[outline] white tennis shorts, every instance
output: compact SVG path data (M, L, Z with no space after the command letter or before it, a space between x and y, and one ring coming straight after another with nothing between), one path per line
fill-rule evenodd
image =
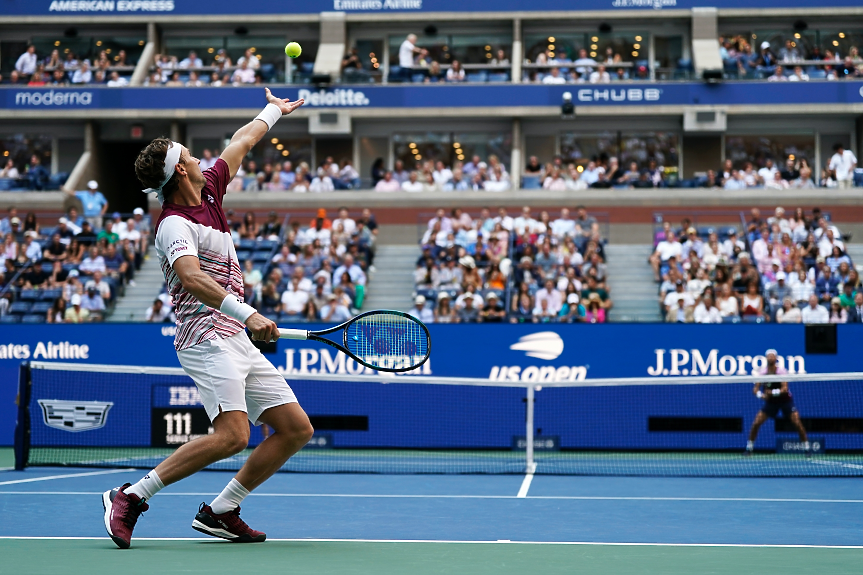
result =
M178 358L184 370L194 381L199 391L202 402L211 421L217 417L221 411L244 411L253 425L259 425L258 419L264 411L272 407L297 402L295 395L282 375L262 353L254 346L245 332L240 332L228 338L208 340L186 349L178 351Z

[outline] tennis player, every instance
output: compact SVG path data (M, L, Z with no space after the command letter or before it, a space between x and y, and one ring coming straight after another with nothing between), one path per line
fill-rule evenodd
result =
M752 392L759 398L764 400L764 404L756 416L751 428L745 451L746 455L751 455L754 449L754 445L760 426L769 418L776 419L780 412L789 419L797 430L801 441L807 454L810 450L807 434L795 405L787 382L762 383L756 382ZM769 348L765 353L767 363L766 367L761 368L758 375L782 375L788 373L785 369L777 365L777 351Z
M134 485L126 484L103 493L105 528L119 548L128 548L138 516L148 509L148 501L164 487L193 474L211 464L237 454L247 448L250 432L249 422L268 425L275 431L254 450L238 473L209 505L202 503L192 525L198 531L235 542L262 542L266 535L249 527L239 516L241 500L273 474L313 436L311 423L279 371L254 347L243 329L248 328L255 340L270 341L278 338L278 327L243 301L243 278L222 205L227 186L237 172L244 157L283 115L290 114L305 102L278 99L266 88L267 105L253 121L238 130L213 167L202 172L198 161L183 145L163 138L156 139L141 151L134 165L137 177L163 204L155 231L157 254L175 306L177 325L175 345L181 366L194 381L215 432L185 444Z

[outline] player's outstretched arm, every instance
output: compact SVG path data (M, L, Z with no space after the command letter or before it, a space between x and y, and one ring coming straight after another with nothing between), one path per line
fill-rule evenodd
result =
M251 314L246 313L243 319L237 316L236 307L242 313L241 307L247 304L238 304L237 300L226 292L225 288L200 269L200 263L198 257L191 255L179 257L173 264L173 268L182 283L184 289L205 305L211 308L217 309L244 323L252 333L253 338L262 341L273 341L279 338L279 332L276 324L253 310Z
M281 115L288 115L304 103L303 99L293 102L288 99L277 98L270 92L269 88L265 88L266 97L268 104L264 111L253 120L235 132L229 144L222 153L220 157L228 164L231 178L235 176L241 164L242 160L269 130Z

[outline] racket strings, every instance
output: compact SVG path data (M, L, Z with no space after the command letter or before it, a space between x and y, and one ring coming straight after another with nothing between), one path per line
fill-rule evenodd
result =
M422 363L428 352L428 339L424 329L414 320L396 314L383 313L369 315L359 319L348 327L347 347L349 351L372 365L393 368L405 368Z

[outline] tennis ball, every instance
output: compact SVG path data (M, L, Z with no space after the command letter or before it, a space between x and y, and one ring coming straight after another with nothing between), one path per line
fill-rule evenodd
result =
M296 58L301 55L302 51L300 44L296 42L291 42L286 45L285 50L286 55L292 58Z

